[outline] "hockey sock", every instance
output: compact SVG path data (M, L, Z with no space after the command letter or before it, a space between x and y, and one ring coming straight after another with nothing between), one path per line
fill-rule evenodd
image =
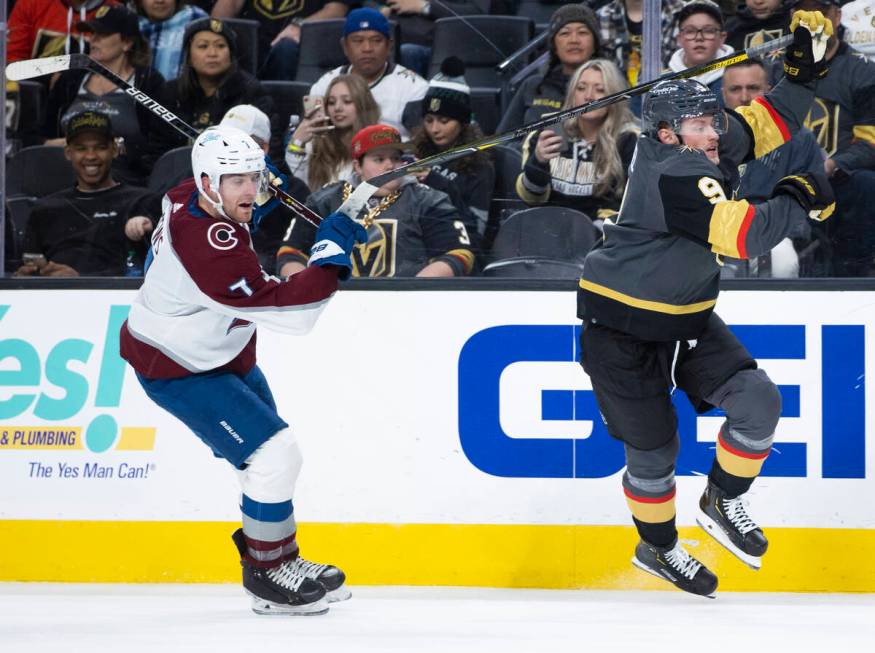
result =
M715 461L709 474L709 480L726 492L730 499L747 492L754 480L758 476L771 448L772 437L756 440L746 437L724 424L718 436Z
M675 522L675 486L673 473L668 477L652 480L639 479L630 475L628 471L623 476L623 487L627 503L633 515L633 520L642 539L654 545L662 547L670 545L677 537Z
M246 543L246 560L254 566L265 568L275 567L298 555L298 547L296 541L296 525L293 513L293 505L291 500L274 503L258 502L243 494L241 505L244 538Z

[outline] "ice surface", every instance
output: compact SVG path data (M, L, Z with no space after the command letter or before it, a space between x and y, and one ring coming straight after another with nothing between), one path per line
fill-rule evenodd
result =
M122 651L126 653L162 653L204 651L211 653L320 653L374 651L513 653L574 651L699 652L823 651L844 652L871 651L875 637L875 595L719 593L716 601L673 592L576 591L417 587L353 587L353 600L333 605L328 615L308 617L259 617L249 610L249 600L236 585L133 585L0 583L0 652L7 653Z

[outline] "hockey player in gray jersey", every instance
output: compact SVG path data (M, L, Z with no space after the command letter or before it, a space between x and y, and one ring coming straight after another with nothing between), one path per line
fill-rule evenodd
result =
M724 112L710 89L693 80L669 81L657 85L643 101L643 129L630 170L625 196L616 223L605 225L603 242L587 256L578 292L579 315L583 320L580 361L591 379L596 398L610 434L624 442L627 466L621 483L640 537L632 563L688 592L713 597L718 577L682 548L675 525L675 467L679 446L677 419L670 398L675 386L685 391L699 413L718 406L725 414L697 521L714 538L752 568L758 569L767 547L766 536L748 514L742 497L756 478L770 450L782 402L777 388L714 311L719 288L720 257L747 258L769 251L802 220L827 218L835 207L828 182L819 172L781 178L769 200L757 205L729 198L730 174L742 161L763 155L788 140L799 129L813 99L813 81L825 75L824 53L831 26L820 12L796 12L790 26L795 38L786 55L787 78L750 106Z

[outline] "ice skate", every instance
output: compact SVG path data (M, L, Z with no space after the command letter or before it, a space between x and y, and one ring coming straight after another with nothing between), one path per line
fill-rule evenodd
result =
M290 562L307 578L317 582L326 590L326 598L329 603L344 601L351 597L351 591L345 587L345 573L334 565L314 563L299 556Z
M696 521L705 531L747 565L755 570L761 569L761 559L768 546L768 542L761 528L751 519L746 510L745 504L741 496L731 499L717 486L709 482L699 502L700 510Z
M252 609L255 613L265 615L309 615L326 614L329 608L325 588L318 582L307 576L295 560L290 560L277 567L266 569L255 567L245 560L246 545L241 528L231 535L241 557L243 588L252 598Z
M633 565L643 570L667 581L683 591L710 598L715 598L715 594L718 583L717 577L701 563L690 555L676 539L672 545L665 547L659 547L640 540L636 547L635 554L632 560Z

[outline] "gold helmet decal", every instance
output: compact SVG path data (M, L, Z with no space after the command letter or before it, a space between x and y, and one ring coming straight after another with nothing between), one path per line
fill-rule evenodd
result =
M108 6L104 5L99 8L95 14L95 18L101 18L107 14L109 10Z

